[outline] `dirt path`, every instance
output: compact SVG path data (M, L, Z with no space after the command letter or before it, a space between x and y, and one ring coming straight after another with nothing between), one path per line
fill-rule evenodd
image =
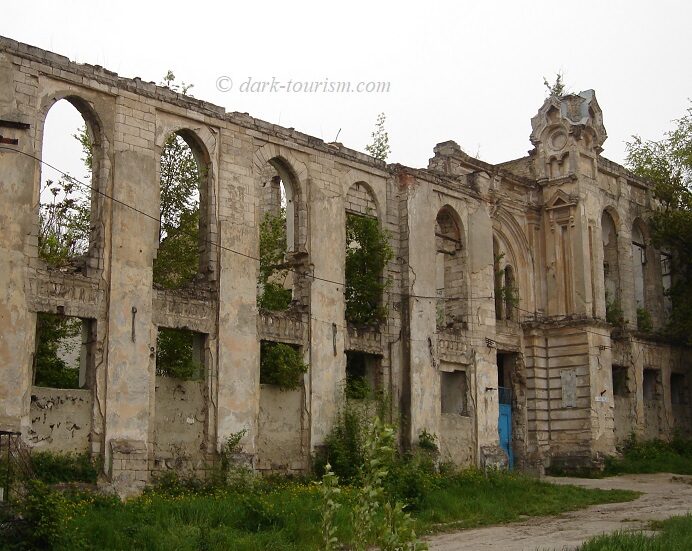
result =
M632 502L600 505L551 517L541 517L501 526L489 527L438 535L427 538L431 551L524 551L573 549L591 536L621 530L644 530L650 520L660 520L692 511L692 476L681 476L661 473L649 475L629 475L596 480L571 478L546 478L551 482L559 484L572 484L591 488L636 490L644 494Z

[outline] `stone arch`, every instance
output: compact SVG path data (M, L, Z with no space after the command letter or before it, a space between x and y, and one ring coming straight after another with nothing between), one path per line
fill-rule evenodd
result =
M512 268L513 281L515 288L515 306L513 313L516 319L518 311L533 311L535 302L533 253L530 247L526 235L512 214L505 209L501 208L495 213L493 226L494 237L498 242L500 253L504 253L505 266L509 264Z
M85 122L93 144L96 147L102 147L106 137L104 134L102 120L97 111L90 102L72 90L60 90L52 93L40 101L40 106L38 114L36 140L36 150L40 152L41 150L43 131L47 115L51 108L57 103L62 100L68 101L81 115Z
M437 330L453 329L466 323L466 317L468 313L468 299L467 253L466 242L463 225L457 212L450 205L444 205L436 214L435 226L436 259L435 263L437 306Z
M253 157L253 167L256 174L261 174L262 169L271 159L278 158L283 160L292 170L298 186L304 187L307 180L308 173L306 164L297 158L291 150L282 146L272 143L268 143L257 149Z
M253 169L258 181L258 192L257 211L260 222L267 210L275 201L271 196L276 196L279 191L279 182L283 184L286 195L286 208L288 252L306 252L307 242L307 208L304 192L307 180L307 167L303 162L296 158L292 151L284 147L274 144L266 144L255 152L253 159ZM277 175L279 181L272 181Z
M647 240L645 236L645 227L642 220L638 218L633 221L631 232L631 243L632 265L634 285L633 290L635 306L639 309L645 309L647 305L647 264Z
M345 199L345 208L347 212L360 215L373 217L382 220L379 202L375 193L371 186L365 181L359 180L350 185L347 191Z
M70 89L64 89L51 92L40 100L34 139L34 149L42 162L46 120L51 109L60 101L66 101L79 112L85 124L86 130L92 145L92 158L91 181L85 183L82 178L74 178L77 186L82 188L89 195L90 209L90 221L89 242L86 262L83 270L101 269L103 265L102 255L105 237L104 212L105 198L108 192L111 170L109 150L110 146L101 117L94 105L83 96ZM35 207L34 234L38 236L40 224L38 214L41 203L40 199L41 183L44 176L44 164L40 163L36 175L34 185L34 203ZM38 256L33 251L30 256ZM87 184L90 189L86 189Z
M309 300L309 282L303 274L307 260L308 226L308 213L304 190L307 182L307 170L305 164L298 160L290 149L273 144L265 144L254 154L253 163L257 192L256 214L260 228L269 214L276 216L283 212L285 219L283 227L286 239L285 268L274 271L267 281L260 281L258 289L258 299L261 306L264 302L263 298L270 289L278 289L279 294L285 295L280 308L290 307L286 304L307 304Z
M261 201L260 209L263 213L274 210L285 209L286 221L287 251L293 252L299 249L306 241L305 231L301 231L301 222L304 218L301 214L302 197L300 184L295 172L288 161L282 157L274 157L268 161L267 168L262 174L262 184L261 197L268 201Z
M373 256L366 250L370 242L368 236L372 237L372 231L376 228L382 229L384 223L376 196L371 185L367 182L356 178L348 188L344 200L344 211L345 259L344 272L346 307L345 314L347 321L360 326L383 323L383 303L386 299L384 283L387 269L384 257ZM377 263L377 268L373 268L371 262Z
M495 307L495 316L497 320L516 320L516 312L520 295L515 278L517 257L513 248L504 235L496 230L493 235L493 263L494 285Z
M163 121L158 127L155 139L156 152L159 160L156 164L156 181L158 185L158 194L157 213L160 214L161 205L160 201L161 159L166 141L173 135L180 137L191 151L197 167L198 175L197 191L199 195L198 230L198 272L208 281L214 280L216 276L216 255L214 250L218 242L217 213L216 166L214 161L217 145L215 136L206 126L194 127L184 121Z
M660 267L660 276L661 280L660 284L661 288L661 294L657 296L662 297L662 303L661 322L664 323L669 319L672 311L672 300L668 293L672 287L673 267L672 254L670 250L666 248L662 248L659 252L657 261L658 260Z
M601 239L603 251L603 261L604 293L606 308L606 318L608 318L609 312L615 312L621 308L621 293L619 240L620 232L620 221L616 211L611 207L608 207L603 210L601 217Z

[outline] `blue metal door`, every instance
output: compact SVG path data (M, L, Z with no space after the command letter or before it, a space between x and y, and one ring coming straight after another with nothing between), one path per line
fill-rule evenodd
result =
M508 456L509 460L509 468L513 468L512 433L511 406L511 394L507 400L503 394L510 394L507 390L509 390L500 388L499 418L498 423L498 427L500 446L504 449ZM502 393L503 390L507 392Z

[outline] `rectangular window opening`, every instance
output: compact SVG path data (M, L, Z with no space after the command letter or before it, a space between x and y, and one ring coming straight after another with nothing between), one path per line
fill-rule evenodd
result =
M207 335L186 329L179 329L159 327L157 337L156 372L157 376L171 377L183 380L198 380L204 378L205 368L204 354Z
M357 399L364 399L374 397L376 392L382 388L381 373L381 357L376 355L361 352L351 351L346 351L346 394L348 398Z
M92 384L95 345L96 341L96 320L41 312L37 315L36 336L33 371L33 384L40 387L74 389L89 388Z
M277 386L280 390L294 390L300 388L304 381L304 374L309 370L303 359L303 354L300 346L292 344L270 341L260 341L260 384Z
M651 369L644 369L643 376L643 396L645 401L653 401L659 399L659 394L660 374L659 370Z
M628 371L626 366L612 365L612 375L613 395L616 396L625 397L629 395L628 384Z
M686 386L685 375L680 373L672 373L670 377L670 381L671 401L673 405L683 405L688 403L688 391Z
M452 414L468 416L468 387L466 371L454 371L452 372L440 372L441 396L441 412L444 414Z

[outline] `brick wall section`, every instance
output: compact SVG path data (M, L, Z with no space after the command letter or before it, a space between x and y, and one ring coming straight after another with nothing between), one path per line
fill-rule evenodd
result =
M362 183L354 183L349 189L345 200L346 210L349 212L366 216L372 216L377 217L378 213L376 204L368 188Z

